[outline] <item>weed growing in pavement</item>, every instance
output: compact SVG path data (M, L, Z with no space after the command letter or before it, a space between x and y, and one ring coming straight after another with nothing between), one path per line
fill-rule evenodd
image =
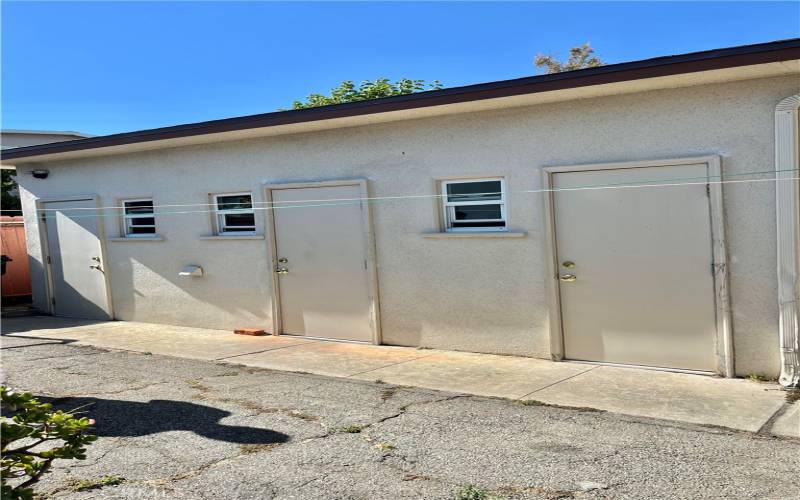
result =
M455 500L495 500L498 498L496 496L492 495L488 492L472 485L467 485L460 490L456 493Z
M72 487L73 491L79 492L93 490L102 488L106 486L113 486L121 484L125 479L119 476L108 475L98 479L80 480L75 482Z
M359 425L349 425L347 426L341 427L334 430L335 432L340 433L360 433L364 427L365 426Z

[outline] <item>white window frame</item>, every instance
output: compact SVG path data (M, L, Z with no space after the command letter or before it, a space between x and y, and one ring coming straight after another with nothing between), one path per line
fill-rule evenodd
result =
M508 231L508 226L505 177L489 177L486 178L452 179L440 181L442 200L442 218L445 232L495 232ZM464 201L452 202L448 200L447 186L451 184L457 184L481 182L496 182L500 182L500 200ZM504 227L452 227L452 223L455 219L455 207L462 206L477 206L479 205L500 205L501 215L500 219L476 219L464 222L504 222Z
M227 235L231 236L240 235L255 235L257 232L257 227L255 219L254 198L252 192L235 192L233 193L221 193L212 195L214 205L215 223L218 235ZM253 214L254 222L252 230L226 230L225 219L225 215L232 214L248 214ZM219 209L219 197L242 196L244 195L250 196L251 200L251 209Z
M123 232L125 238L150 238L157 237L157 228L155 222L155 206L153 198L136 198L134 199L126 199L122 200ZM130 229L129 221L140 218L150 218L154 219L154 223L151 225L140 225L136 227L153 227L153 233L132 233L128 230ZM144 202L149 201L153 209L154 210L150 213L127 214L127 204L135 202Z

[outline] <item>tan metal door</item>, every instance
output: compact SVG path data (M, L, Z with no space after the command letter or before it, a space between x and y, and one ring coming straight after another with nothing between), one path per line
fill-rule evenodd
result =
M554 195L554 211L562 321L566 357L570 359L708 371L716 370L715 340L716 334L710 207L706 184L668 187L646 187L557 191ZM651 182L658 179L695 178L700 182L708 175L706 164L554 173L554 188L559 189L590 186Z
M272 197L276 207L273 211L277 257L282 333L345 340L371 342L373 337L370 284L367 269L367 239L363 208L358 200L362 195L360 185L340 185L304 188L273 189ZM296 207L290 202L302 202L313 206Z
M48 248L48 264L51 283L51 299L54 315L91 319L107 319L111 318L104 271L96 210L95 200L81 200L79 201L48 202L43 204Z

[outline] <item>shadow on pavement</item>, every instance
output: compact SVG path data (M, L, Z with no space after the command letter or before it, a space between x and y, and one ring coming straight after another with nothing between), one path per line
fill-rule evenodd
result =
M0 347L0 349L5 350L34 347L45 345L66 345L75 341L60 341L53 338L54 342L42 342L30 344L23 344L12 346L4 346ZM36 340L42 340L41 338ZM19 337L13 337L16 338L21 338Z
M3 338L2 343L0 345L0 349L5 350L39 346L42 345L68 345L77 341L73 339L59 339L55 338L27 336L9 333L5 333L0 334L0 337L4 337L14 340L18 339L25 340L37 341L36 343L24 344L19 344L10 346L6 345L7 341Z
M220 424L219 420L231 415L230 412L207 406L183 401L161 400L152 400L147 403L85 397L75 397L62 399L50 400L55 406L66 411L77 410L82 415L96 420L95 434L104 437L132 437L149 435L169 431L189 431L210 439L242 444L276 444L288 441L288 435L268 429ZM43 397L43 401L49 400Z

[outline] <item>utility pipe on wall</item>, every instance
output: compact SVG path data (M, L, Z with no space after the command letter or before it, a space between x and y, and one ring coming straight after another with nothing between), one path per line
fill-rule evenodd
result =
M779 381L783 387L800 387L800 339L798 309L800 302L800 183L790 180L795 174L786 169L798 169L800 165L800 125L798 121L800 105L800 95L795 95L782 100L776 107L775 116L775 136L776 202L779 323L781 366Z

